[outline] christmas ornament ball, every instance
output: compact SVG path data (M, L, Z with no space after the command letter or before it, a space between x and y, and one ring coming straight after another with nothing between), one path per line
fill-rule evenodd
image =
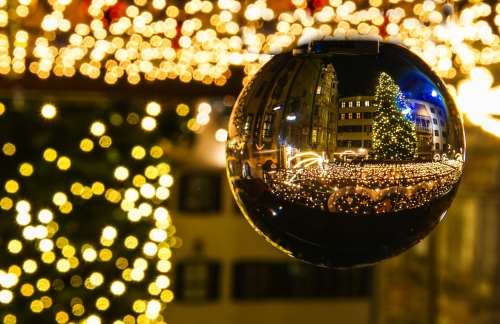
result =
M291 256L316 265L343 268L365 266L393 257L405 251L426 237L445 216L458 189L465 157L465 141L462 120L455 103L444 82L416 55L403 46L373 41L316 41L287 53L274 56L247 84L236 101L229 123L227 147L227 173L234 196L243 214L258 233L274 246Z

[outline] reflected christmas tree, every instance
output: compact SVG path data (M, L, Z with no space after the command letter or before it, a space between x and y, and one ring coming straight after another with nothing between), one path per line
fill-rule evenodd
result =
M374 154L376 159L406 159L413 158L416 154L418 140L415 127L410 112L411 110L399 87L389 75L383 72L379 77L375 95L375 101L378 108L374 119L373 148Z

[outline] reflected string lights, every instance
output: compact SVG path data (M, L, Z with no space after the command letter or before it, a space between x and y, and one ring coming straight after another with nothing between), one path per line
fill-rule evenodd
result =
M170 165L163 160L164 153L152 123L161 112L161 106L153 101L140 110L124 111L109 110L101 111L89 109L79 110L53 105L41 105L38 112L18 112L8 103L3 107L0 122L5 131L2 135L3 149L0 158L4 171L0 177L4 190L0 195L0 206L3 216L0 222L0 238L3 257L0 266L0 316L4 323L26 323L38 321L46 323L165 323L161 312L173 298L169 278L171 250L183 244L176 234L168 211L164 206L174 182L170 172ZM25 108L37 106L32 102ZM64 136L66 141L60 141L59 136Z

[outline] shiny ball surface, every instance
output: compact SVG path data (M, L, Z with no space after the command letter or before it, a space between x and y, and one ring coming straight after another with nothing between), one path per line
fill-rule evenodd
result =
M417 56L403 46L369 41L319 41L272 58L244 88L236 102L229 122L227 148L227 171L230 184L237 202L250 224L274 246L294 257L319 266L345 268L369 265L400 254L426 237L444 217L457 191L465 158L465 141L461 117L454 101L442 80Z

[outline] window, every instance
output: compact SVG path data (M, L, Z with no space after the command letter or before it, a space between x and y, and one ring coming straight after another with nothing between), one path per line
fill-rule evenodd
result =
M440 144L439 143L435 143L435 149L438 150L440 149Z
M185 175L181 177L180 182L179 209L186 212L207 213L218 211L220 210L220 178L218 175L202 174L197 174L193 175Z
M347 114L340 114L339 117L340 120L345 120L345 115Z
M260 98L268 82L267 81L263 81L259 86L259 87L256 92L255 94L255 98Z
M351 140L347 140L346 142L346 146L349 147L353 147L353 141Z
M361 112L357 112L356 115L355 119L361 119L362 117L361 116Z
M438 115L441 116L442 116L442 110L438 109Z
M313 113L314 116L318 117L320 114L320 106L318 105L316 106L315 107Z
M433 113L435 113L435 109L432 107L430 107L430 111Z
M341 102L341 108L345 108L346 106L346 102Z
M440 120L440 124L443 128L445 125L443 120Z
M272 131L274 119L275 115L273 114L268 113L265 117L263 128L264 133L264 137L271 137L272 135Z
M316 94L322 94L322 86L318 86L317 89Z
M338 140L337 142L337 146L340 147L344 147L344 141L342 140Z
M347 106L352 107L353 107L353 102L352 101L348 103L350 104Z
M254 137L258 137L259 133L258 135L260 129L261 119L261 115L259 115L261 114L257 115L257 118L254 130Z
M353 119L353 113L348 113L348 119Z
M360 101L356 101L356 107L361 107L361 102Z
M364 140L364 144L363 147L366 148L371 148L372 146L372 141L370 140Z
M435 136L439 136L439 131L437 130L435 130L434 133Z
M438 125L437 120L438 119L433 118L433 124Z
M253 118L253 114L248 114L246 120L244 128L245 132L246 133L248 134L250 129Z
M269 299L324 298L369 297L371 284L371 268L343 269L335 269L314 267L304 263L288 262L240 261L233 264L233 289L232 294L233 298L238 300Z
M362 147L362 140L353 140L352 143L353 141L352 145L353 143L353 147Z
M369 107L370 105L370 101L364 101L364 105L365 107Z
M333 113L329 113L329 120L330 122L334 121L334 118L335 114Z
M312 129L311 138L311 142L313 143L317 143L317 134L318 130L316 129Z
M201 260L199 261L194 261L180 262L176 267L175 293L177 301L186 301L190 302L195 301L199 302L204 301L211 301L219 299L220 275L221 264L218 262L206 260Z
M446 134L443 130L442 132L442 137L445 138L448 136Z
M366 119L371 119L372 117L372 113L370 112L364 112L363 114L363 118Z
M364 125L364 132L372 132L372 125Z
M421 121L420 118L416 118L416 123L419 127L421 125Z

